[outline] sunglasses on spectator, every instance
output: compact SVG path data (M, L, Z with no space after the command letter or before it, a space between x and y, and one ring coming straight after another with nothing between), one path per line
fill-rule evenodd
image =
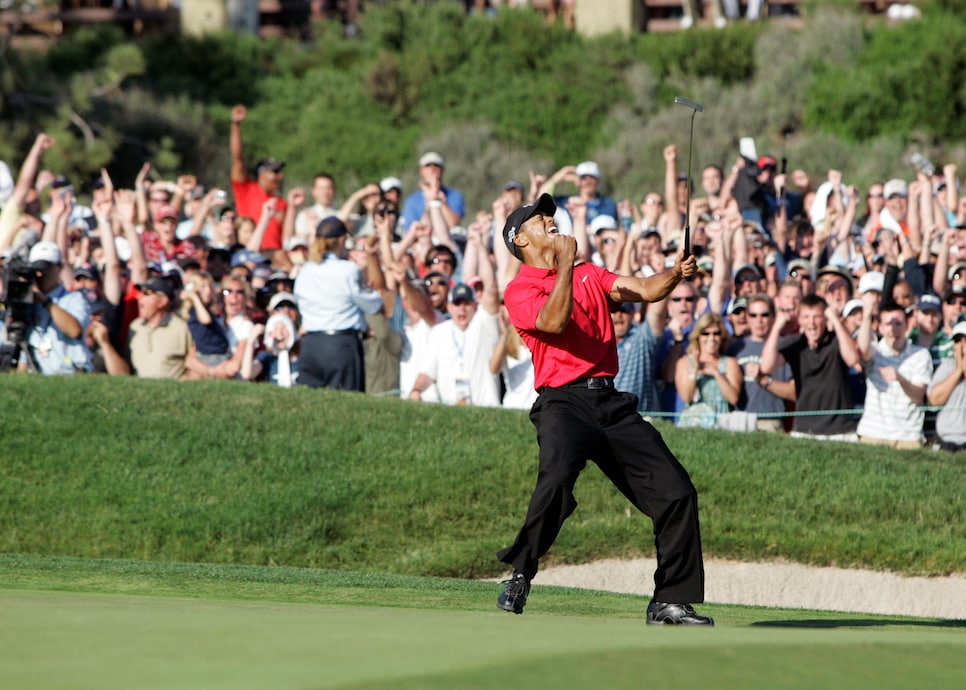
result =
M806 278L811 279L811 274L799 269L792 269L788 275L793 278Z
M663 203L662 200L653 198L649 198L645 199L645 204L648 205L658 205Z
M376 210L375 214L378 216L394 215L398 215L398 211L394 208L390 207L381 207Z
M242 289L223 289L222 292L223 296L228 296L232 294L239 294L244 295L245 291Z
M721 331L706 331L699 334L703 337L721 337L722 334Z
M144 288L139 291L144 296L150 297L158 293L156 291L148 288Z
M436 265L442 263L455 266L455 259L448 257L434 257L430 262L431 264Z
M672 302L680 302L684 301L687 302L692 303L696 301L696 297L671 297L670 300Z
M748 312L748 316L751 318L769 318L772 314L769 312Z
M906 198L902 195L898 194L892 194L887 197L887 200L891 201L897 199L902 199Z
M946 305L966 306L966 298L951 298L946 300Z
M441 279L434 279L430 280L426 280L424 284L428 287L433 286L448 286L448 281Z
M965 340L966 340L966 336L962 335L957 335L953 337L953 343L959 343Z
M218 217L220 221L232 220L236 219L234 214L227 213L222 215Z

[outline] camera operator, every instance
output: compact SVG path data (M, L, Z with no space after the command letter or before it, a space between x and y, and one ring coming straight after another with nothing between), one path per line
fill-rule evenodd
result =
M90 317L89 304L81 292L69 292L61 282L62 254L57 245L51 242L41 241L32 247L29 256L29 262L35 276L33 288L33 311L28 325L26 342L31 354L30 361L35 362L39 372L48 375L72 374L79 371L90 371L92 367L91 357L84 336ZM21 359L21 367L26 364Z

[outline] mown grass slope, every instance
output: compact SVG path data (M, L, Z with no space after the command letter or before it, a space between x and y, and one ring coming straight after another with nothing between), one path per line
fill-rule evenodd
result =
M493 554L516 535L535 477L537 444L525 412L445 407L325 391L289 390L230 382L191 384L91 377L56 379L10 375L0 381L0 552L97 558L305 566L357 571L465 577L496 576L504 570ZM966 463L954 456L930 451L902 452L841 444L822 444L776 436L678 429L661 425L667 441L689 469L700 493L705 554L747 560L782 558L810 564L856 566L932 576L965 571ZM545 562L575 562L652 554L651 529L591 464L577 485L578 507Z

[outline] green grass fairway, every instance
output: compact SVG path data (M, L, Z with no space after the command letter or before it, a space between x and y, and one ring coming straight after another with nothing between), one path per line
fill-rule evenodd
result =
M718 619L714 630L645 627L642 616L645 598L535 586L526 614L517 617L494 608L499 585L471 581L357 574L303 569L120 562L3 556L0 565L0 687L19 690L184 688L188 689L435 688L714 688L721 690L756 688L957 688L966 676L966 626L963 622L706 605L701 608Z

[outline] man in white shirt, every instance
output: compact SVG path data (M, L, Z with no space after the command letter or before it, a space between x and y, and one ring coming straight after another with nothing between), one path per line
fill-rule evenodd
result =
M455 405L500 406L499 376L500 363L494 368L492 358L494 350L500 338L499 315L500 306L494 271L488 259L484 259L480 270L483 287L481 302L477 302L475 291L467 285L459 284L450 293L447 307L451 318L433 327L428 340L426 355L423 360L420 373L410 392L410 399L421 400L423 392L435 383L441 403ZM475 235L469 241L480 241Z
M857 431L861 442L877 445L888 445L899 448L916 448L922 444L924 413L922 407L933 370L931 357L927 349L911 344L906 335L908 330L907 315L901 306L892 302L884 303L879 311L879 342L872 342L872 317L878 297L873 291L863 294L863 319L858 333L857 344L867 379L867 389L863 412Z
M315 202L313 206L299 210L295 219L295 235L310 238L314 236L317 225L322 220L328 217L337 215L339 210L333 206L336 190L334 180L330 174L320 173L314 177L310 193Z

